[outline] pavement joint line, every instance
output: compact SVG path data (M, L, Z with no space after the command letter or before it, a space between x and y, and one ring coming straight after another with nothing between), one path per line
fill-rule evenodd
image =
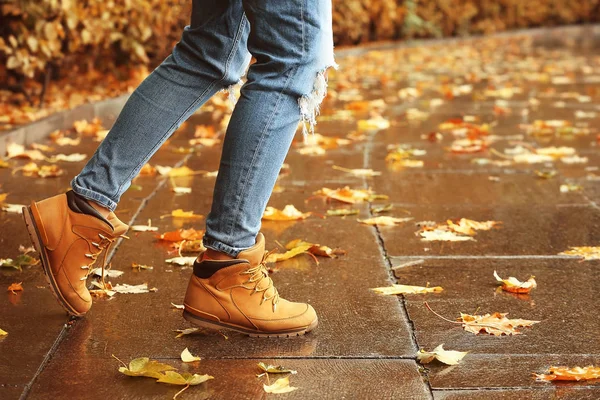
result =
M67 332L70 328L69 319L63 326L53 344L46 354L30 381L26 384L18 400L25 400L28 396L31 390L33 385L38 377L43 371L54 355L58 349L58 348L67 334Z
M388 275L388 280L392 282L396 281L391 260L388 254L384 239L378 226L374 224L371 228L382 256L387 266L386 271ZM408 311L405 296L398 296L398 301L400 306L401 314L404 318L409 326L410 330L410 341L415 353L418 351L419 347L416 335L416 331L414 323L410 317ZM363 168L366 169L371 166L371 152L373 148L373 141L378 131L375 131L370 134L364 147L363 156ZM422 368L416 368L427 391L429 399L434 400L433 393L428 374L426 369ZM374 217L371 206L372 202L368 200L367 205L370 218ZM363 188L369 189L367 177L363 177ZM406 102L406 107L412 106L412 102ZM416 362L416 357L409 358Z
M510 386L500 387L459 387L451 388L453 387L443 388L434 388L433 392L452 391L463 391L467 390L486 391L493 391L514 390L525 391L525 390L548 391L555 391L561 387L554 386L547 384L542 384L545 386L518 386L514 387ZM569 386L568 388L569 390L578 389L600 389L597 385L579 385L577 386Z
M66 336L70 326L65 324L61 330L53 345L45 356L31 380L25 387L19 399L20 400L25 400L27 397L37 377L42 373L46 366L50 361L62 341ZM128 223L129 225L133 224L135 220L144 208L150 199L155 196L158 191L163 188L169 177L165 177L161 180L160 180L152 192L142 200L138 208ZM107 257L107 264L110 264L124 238L119 238L115 246L112 248L110 253ZM173 166L176 168L184 164L193 154L188 154ZM73 323L77 323L75 319Z
M500 260L505 259L511 260L514 259L553 259L576 260L581 260L577 257L565 255L483 255L479 256L475 255L450 255L446 256L426 255L399 255L397 256L389 256L395 259L401 258L410 259L460 259L491 259L489 260L498 259Z
M167 176L160 180L152 192L142 200L138 208L128 222L128 225L133 225L136 219L145 207L150 199L155 196L158 191L162 189L169 177ZM125 238L119 238L115 246L112 248L110 253L107 257L107 265L111 262L122 242ZM174 165L174 168L180 167L188 161L192 154L188 154L182 159Z

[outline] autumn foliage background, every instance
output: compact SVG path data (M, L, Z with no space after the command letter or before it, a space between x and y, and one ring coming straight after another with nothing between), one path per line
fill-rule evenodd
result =
M171 51L188 19L191 0L0 0L0 88L19 96L9 98L5 93L0 100L23 101L32 105L42 103L49 82L66 77L70 79L86 76L83 83L92 86L97 82L107 82L106 74L116 82L125 80L142 67L156 65ZM485 34L519 28L600 21L600 0L537 0L533 1L513 0L333 0L335 41L337 45L348 45L380 40L399 40L412 37L436 37L475 34Z

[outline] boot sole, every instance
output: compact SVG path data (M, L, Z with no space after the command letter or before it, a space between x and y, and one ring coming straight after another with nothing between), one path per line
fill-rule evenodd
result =
M316 319L307 327L294 330L275 332L266 332L242 328L238 326L204 319L197 316L185 310L184 309L183 314L184 319L196 326L216 330L228 329L234 331L253 337L269 338L274 337L287 338L292 337L301 336L311 331L317 327L318 323L318 319Z
M47 253L40 238L40 234L32 212L30 206L22 207L22 213L27 230L31 241L35 249L40 255L40 259L46 279L53 295L61 307L71 316L76 317L80 317L85 314L75 311L62 295L58 287L51 270Z

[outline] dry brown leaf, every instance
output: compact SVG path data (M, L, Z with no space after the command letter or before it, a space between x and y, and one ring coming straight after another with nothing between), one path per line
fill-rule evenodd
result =
M520 327L529 327L541 321L535 321L520 319L510 319L506 318L507 313L499 313L497 312L492 314L478 315L461 314L459 319L462 323L465 331L477 334L484 332L495 336L508 335L517 335L522 333L516 329Z
M425 287L405 285L397 284L387 287L382 287L370 289L377 293L385 295L413 294L439 293L443 291L443 288L439 286L433 287Z
M587 380L600 379L600 367L596 367L592 365L585 367L550 367L547 374L534 374L535 379L539 381L552 381L556 380L565 381L574 381Z
M498 282L502 282L502 290L509 292L516 293L530 293L532 289L537 287L536 281L532 275L526 282L520 282L517 278L513 277L509 277L508 279L504 279L500 278L496 271L494 271L494 276Z
M286 205L283 210L279 210L273 207L267 207L264 213L262 218L263 220L278 221L291 221L300 220L308 218L311 214L311 212L302 213L298 210L292 205Z

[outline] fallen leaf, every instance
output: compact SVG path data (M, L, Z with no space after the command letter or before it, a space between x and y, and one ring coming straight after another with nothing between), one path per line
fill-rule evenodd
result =
M192 211L185 211L182 209L176 209L171 212L170 216L171 216L175 218L196 219L201 219L205 217L202 215L197 215Z
M516 329L519 327L529 327L541 321L535 321L520 319L510 319L506 318L507 313L499 313L497 312L492 314L478 315L461 314L460 320L465 331L477 334L483 332L491 334L495 336L508 335L513 335L522 334Z
M132 264L132 268L134 269L138 269L138 271L141 271L142 269L147 270L151 270L154 268L151 266L141 264L133 263Z
M434 229L432 230L427 230L419 232L422 241L476 241L473 237L469 236L459 235L455 232L450 231L445 229Z
M182 385L191 386L200 384L214 378L209 375L204 375L185 373L180 374L180 373L171 370L165 372L156 382L160 383L164 383L178 385Z
M581 185L573 184L562 184L560 187L560 192L562 193L575 192L583 190L583 188Z
M136 225L130 226L130 229L134 230L132 231L145 232L151 232L158 231L158 227L154 227L151 225L151 221L149 218L147 225Z
M200 332L200 329L198 328L187 328L185 329L179 329L174 331L178 333L178 335L176 335L176 338L180 338L186 335L188 335Z
M9 143L6 147L6 156L8 159L13 158L22 158L34 160L43 160L46 158L42 152L38 150L25 150L25 146L15 143Z
M17 291L23 291L22 282L18 282L20 283L13 283L10 285L8 287L7 291L11 292L15 295Z
M174 177L181 177L190 176L203 172L201 171L192 171L189 167L185 166L175 168L166 166L162 166L156 165L155 168L160 175Z
M264 392L269 393L278 394L291 392L298 388L290 386L289 377L286 377L276 380L273 384L269 385L263 384Z
M54 163L59 161L72 162L79 162L85 160L88 156L85 154L77 153L73 153L68 155L62 154L58 154L54 155L49 158L46 159L47 162Z
M375 117L365 120L358 120L357 125L359 130L379 130L386 129L390 127L390 122L386 119L380 116Z
M104 277L116 278L119 277L124 274L124 272L119 270L107 269L105 267L104 272ZM97 276L102 276L102 269L103 268L100 267L93 269L91 273Z
M141 376L150 377L158 379L162 377L162 372L175 370L175 368L167 364L161 363L155 360L151 360L147 357L142 357L131 360L127 367L124 366L119 368L119 372L129 376Z
M373 207L372 206L371 211L373 214L377 214L391 211L394 208L392 203L387 205L378 207Z
M273 207L267 207L264 213L262 218L263 220L278 221L291 221L305 219L312 214L309 212L303 213L298 210L292 205L286 205L283 210L279 210Z
M192 362L199 361L202 359L201 358L197 356L193 356L190 352L187 347L182 351L181 355L181 359L182 361L187 363Z
M183 304L182 305L176 304L175 304L171 302L171 306L176 309L180 309L183 310L185 308Z
M4 336L8 335L8 332L7 332L2 329L0 329L0 336Z
M568 250L562 252L557 254L563 256L581 257L585 260L589 261L590 260L600 260L600 246L593 247L591 246L585 246L581 247L572 247Z
M278 262L287 260L301 254L306 253L318 256L333 258L340 254L345 254L344 250L336 249L332 249L329 247L307 242L299 239L288 242L285 247L288 251L284 253L272 253L268 255L266 262ZM316 260L318 265L318 261Z
M350 169L341 167L334 165L332 167L333 169L349 173L356 176L363 177L370 177L377 176L381 175L381 172L378 172L371 169Z
M388 199L388 196L375 194L372 190L368 189L351 189L348 187L334 189L323 188L313 193L318 196L324 196L330 199L334 199L343 202L352 204L381 199Z
M502 290L509 292L516 293L529 293L533 289L537 287L536 281L532 275L526 282L520 282L517 278L513 277L509 277L508 279L504 279L500 278L496 271L494 271L494 276L498 282L502 282Z
M371 225L384 226L393 226L397 224L406 222L414 219L409 217L407 218L399 218L387 216L379 216L363 220L358 219L357 221L363 224Z
M181 257L176 257L168 259L165 260L166 263L174 264L182 266L192 266L194 263L197 257L195 256L183 257L185 256L179 256Z
M389 287L382 287L370 289L377 293L385 295L413 294L438 293L444 290L441 286L431 287L425 287L395 284Z
M184 187L174 186L170 189L175 193L180 194L188 194L192 192L192 188L188 187Z
M329 216L344 216L360 214L358 209L336 209L334 210L327 210L326 215Z
M276 366L268 364L266 364L263 362L259 362L257 365L263 372L268 373L276 373L274 374L287 373L295 374L298 372L297 371L285 368L281 366Z
M158 236L158 239L171 242L179 242L185 240L198 240L203 238L204 232L203 230L195 230L193 227L188 229L179 229L175 231L166 232Z
M448 365L455 365L459 363L465 356L469 352L463 352L451 350L447 350L443 349L443 344L441 344L432 351L428 352L423 349L420 349L416 356L418 361L424 364L432 361L436 359L441 362Z
M565 381L574 381L587 380L600 379L600 367L596 367L591 365L586 367L550 367L547 374L534 374L535 379L539 381L552 381L556 380Z

